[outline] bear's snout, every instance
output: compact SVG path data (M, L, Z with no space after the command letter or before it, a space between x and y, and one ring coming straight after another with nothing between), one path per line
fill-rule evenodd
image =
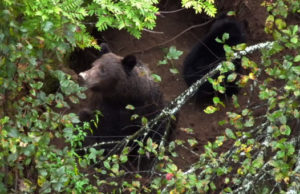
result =
M87 74L86 72L83 72L79 73L79 78L84 79L82 80L86 80Z
M79 72L78 81L80 85L84 85L85 82L87 78L87 73L85 72L81 72L80 74Z

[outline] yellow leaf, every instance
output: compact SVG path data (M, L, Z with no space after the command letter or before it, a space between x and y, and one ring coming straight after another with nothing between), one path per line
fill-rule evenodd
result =
M249 77L251 80L255 80L256 77L255 77L254 73L249 73Z
M289 179L290 181L289 177L285 177L284 180L285 183L288 184L289 184Z
M240 167L237 171L238 174L243 175L244 173Z
M38 180L37 182L40 187L42 187L43 183L44 184L46 180L44 177L40 176L39 175Z

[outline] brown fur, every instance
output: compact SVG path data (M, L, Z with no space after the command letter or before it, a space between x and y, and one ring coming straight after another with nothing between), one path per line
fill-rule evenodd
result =
M117 140L134 133L136 131L141 127L141 117L144 116L151 120L163 107L163 97L157 84L152 80L150 70L144 65L136 61L135 57L132 56L123 58L112 53L106 53L92 64L92 68L80 74L82 84L90 90L91 94L89 98L89 103L88 107L83 108L79 114L81 121L87 121L94 117L93 111L100 110L103 114L97 127L93 127L94 132L87 137L83 145L90 145L96 142L100 142L110 140ZM135 110L128 110L124 108L129 104L135 106ZM132 120L131 117L133 114L137 114L141 116L136 120ZM164 129L160 126L156 131L161 134L163 133Z

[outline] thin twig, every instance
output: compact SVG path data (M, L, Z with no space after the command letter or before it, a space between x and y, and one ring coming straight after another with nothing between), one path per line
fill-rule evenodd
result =
M179 12L185 9L186 8L180 8L180 9L169 11L159 11L160 14L167 14Z
M144 29L142 30L150 33L159 34L164 34L164 32L160 32L146 29Z
M168 40L153 46L151 46L147 48L142 50L137 50L129 53L134 54L136 54L145 52L150 50L154 48L162 46L176 39L188 31L198 27L201 27L206 25L213 21L214 20L209 20L209 21L199 24L191 26L188 28L179 33L175 36L172 38Z

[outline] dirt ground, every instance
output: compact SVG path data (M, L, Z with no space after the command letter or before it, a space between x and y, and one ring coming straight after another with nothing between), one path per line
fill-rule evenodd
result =
M158 16L157 25L154 30L156 32L150 32L144 31L140 40L136 39L124 31L113 30L109 30L101 34L103 38L109 45L113 52L122 56L134 53L140 61L148 65L152 72L161 76L162 82L160 83L161 89L164 94L166 102L170 102L186 89L188 89L181 75L182 65L184 58L196 42L201 39L208 30L212 22L202 27L198 27L181 34L179 37L161 46L157 46L162 43L171 39L193 25L200 24L212 19L203 14L195 15L193 9L179 11L172 13L164 13L168 11L176 10L181 8L179 1L165 1L161 2L160 10L165 12ZM172 139L185 139L195 138L199 143L193 150L197 152L202 150L207 141L213 141L217 135L221 135L225 131L223 127L218 125L218 122L225 119L225 113L234 109L229 99L226 104L225 108L212 115L204 114L203 109L209 104L205 103L197 104L192 100L183 106L178 117L177 129L173 132ZM227 0L222 0L217 3L218 13L225 13L228 11L235 11L237 15L237 19L241 21L245 20L248 24L248 37L247 44L250 45L260 42L264 42L268 39L264 33L264 24L266 16L265 8L260 6L262 1L232 0L229 4ZM169 70L171 65L158 66L158 61L163 59L165 55L162 49L174 46L185 53L176 61L174 61L175 66L181 73L177 75L173 75ZM183 169L192 163L189 163L197 158L185 150L178 150L180 157L182 160L178 162L182 169ZM192 128L195 134L188 134L183 131L184 128ZM238 95L241 97L243 96L243 89ZM252 57L256 58L255 53Z

